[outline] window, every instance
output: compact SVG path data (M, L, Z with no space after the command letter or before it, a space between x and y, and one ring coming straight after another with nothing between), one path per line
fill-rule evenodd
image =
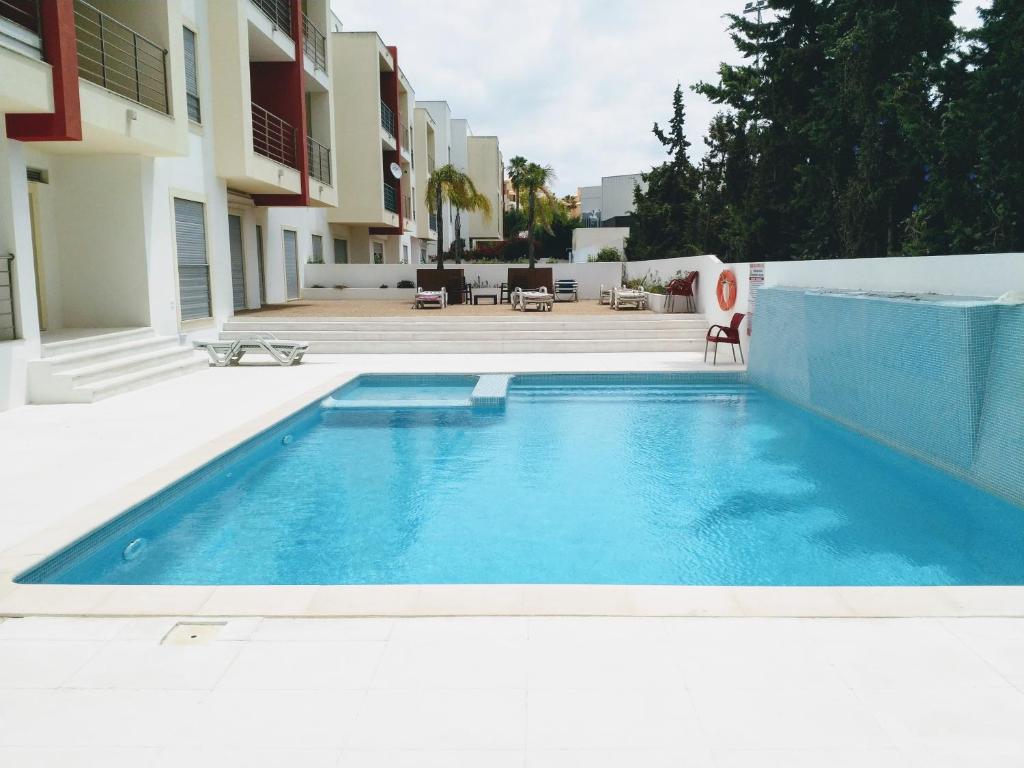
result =
M402 263L407 265L409 262L409 247L407 244L403 244L403 248Z
M427 253L427 249L425 246L421 246L420 251L420 264L426 264L428 259Z
M373 258L373 264L384 264L384 247L383 243L377 242L372 242Z
M348 245L347 240L335 238L333 242L334 244L334 264L348 264Z
M312 264L324 264L323 240L322 236L318 235L312 235L312 252L309 261Z
M183 30L185 77L188 118L197 123L201 122L201 116L198 81L196 50L196 37L195 32L184 26Z
M204 204L195 201L175 198L174 203L180 318L184 321L211 317L209 269L207 257Z

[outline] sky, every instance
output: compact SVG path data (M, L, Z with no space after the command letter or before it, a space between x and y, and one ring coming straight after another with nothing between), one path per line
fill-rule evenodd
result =
M741 0L330 0L346 31L376 30L386 44L399 47L399 61L419 100L446 99L456 117L466 117L475 135L498 135L505 160L517 154L556 169L555 191L561 195L575 192L577 187L598 184L602 176L642 172L665 159L664 150L650 131L655 120L664 126L670 117L672 92L677 82L683 83L692 156L696 160L703 152L703 133L718 108L688 88L700 80L714 80L720 61L738 61L722 14L743 8ZM964 0L954 17L961 26L977 25L976 0Z

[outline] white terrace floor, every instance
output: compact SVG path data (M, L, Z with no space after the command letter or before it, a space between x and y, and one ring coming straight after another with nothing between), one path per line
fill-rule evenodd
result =
M782 768L985 767L1024 766L1024 620L1012 618L825 619L524 617L291 619L287 618L202 618L218 626L176 633L171 630L190 615L159 604L144 606L157 616L128 618L28 617L9 576L37 559L32 543L96 500L110 496L295 399L357 371L645 370L679 370L700 367L699 357L685 354L578 356L318 356L299 368L253 367L206 371L92 405L37 406L0 414L0 557L6 565L0 575L0 655L0 766L356 766L429 768L511 766Z

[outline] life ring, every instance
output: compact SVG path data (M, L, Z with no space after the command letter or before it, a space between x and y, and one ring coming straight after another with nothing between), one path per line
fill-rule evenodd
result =
M717 282L717 297L720 308L724 311L728 311L735 306L737 295L735 274L731 270L727 269L721 272Z

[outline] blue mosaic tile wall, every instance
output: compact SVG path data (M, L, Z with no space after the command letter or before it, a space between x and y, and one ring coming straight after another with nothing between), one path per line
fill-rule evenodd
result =
M751 346L749 381L794 402L817 411L900 448L1024 506L1024 306L1004 306L974 301L925 301L779 288L762 288L758 297L757 320Z

